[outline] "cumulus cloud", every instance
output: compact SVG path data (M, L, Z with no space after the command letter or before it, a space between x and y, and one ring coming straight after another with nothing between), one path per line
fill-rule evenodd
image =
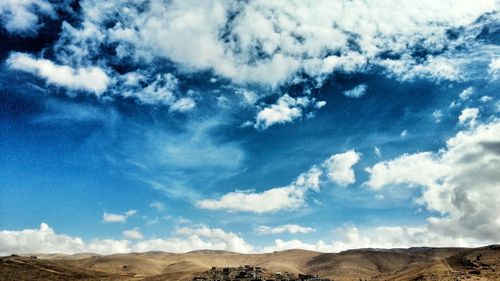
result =
M259 213L274 212L282 210L291 210L303 206L305 203L306 192L309 190L319 191L320 179L322 171L314 167L307 172L300 175L294 182L287 186L268 189L262 192L244 191L236 191L225 194L218 199L205 199L197 202L197 206L204 209L215 210L241 211Z
M339 185L344 186L354 183L356 179L352 166L358 162L361 155L353 150L344 153L334 154L322 163L322 165L315 165L309 170L299 175L297 179L287 186L271 188L258 193L253 190L237 190L223 195L217 199L205 199L197 201L197 206L204 209L215 210L238 211L260 213L274 212L284 210L294 210L304 205L308 191L320 192L321 178L325 173L331 181Z
M311 105L315 107L320 108L327 103L321 102L316 102L314 98L310 98L307 96L295 98L291 97L287 94L286 95L281 96L276 103L266 107L257 113L255 122L254 127L260 129L265 129L275 124L280 124L290 122L302 116L303 112L303 109L310 107Z
M301 249L324 252L336 252L359 248L404 248L424 245L437 247L452 246L481 246L491 241L477 238L457 237L449 236L432 231L429 227L384 226L361 229L355 226L346 226L335 229L331 240L326 241L322 240L315 242L304 242L298 239L288 240L276 239L273 244L262 247L256 247L248 243L240 236L232 232L228 232L218 228L211 228L204 226L178 228L171 237L144 240L136 233L137 229L132 230L132 236L122 240L110 239L95 239L87 241L77 237L56 233L48 224L42 223L38 229L11 230L0 230L0 256L14 254L53 253L73 254L85 252L89 253L106 254L137 252L160 251L179 253L202 249L223 250L244 253L271 252L292 249Z
M431 211L438 212L442 216L433 216L428 219L429 223L426 230L435 234L448 236L452 239L477 239L485 241L499 241L500 225L500 202L497 195L497 189L500 184L500 177L498 171L500 167L500 124L498 120L464 130L448 140L445 148L436 153L424 152L413 154L406 154L392 160L378 163L369 169L370 177L366 185L376 190L389 185L404 185L422 188L422 195L417 202Z
M135 229L127 230L123 231L123 236L128 239L136 240L140 240L144 239L143 235L139 230L138 228L133 228Z
M459 94L459 98L464 101L469 99L472 94L474 94L474 88L472 87L468 87Z
M7 64L10 68L27 72L37 75L45 79L52 84L65 87L76 90L83 90L93 92L98 95L105 91L110 81L110 79L102 69L98 67L81 67L76 69L66 65L58 65L49 60L43 59L38 59L28 54L15 52L11 54L7 60Z
M63 234L58 234L50 227L46 223L42 223L39 229L30 229L9 231L7 230L0 231L0 256L7 255L14 253L19 254L44 253L58 253L71 254L85 252L104 254L135 252L160 251L179 253L202 249L224 250L245 253L252 252L254 248L243 239L234 233L225 231L218 228L209 228L205 226L190 228L183 228L177 229L173 236L168 238L161 238L132 242L129 240L101 239L97 239L86 241L78 237L73 237ZM136 229L124 231L123 235L130 239L137 240L142 239L142 234Z
M490 62L489 67L489 71L491 75L493 75L494 78L496 78L498 77L498 73L500 69L500 58L495 58Z
M355 226L347 226L334 229L334 234L337 238L330 241L320 240L314 243L306 242L297 239L289 240L276 239L273 244L260 249L260 252L266 252L279 251L293 249L302 249L323 252L338 252L351 249L366 248L399 248L418 247L424 245L430 247L475 247L484 246L485 242L482 239L449 237L445 235L429 231L428 227L384 226L361 229Z
M346 91L343 92L343 95L347 97L354 98L359 98L366 94L367 86L366 84L363 84L359 85L350 90Z
M353 150L348 151L340 154L333 155L322 164L327 170L326 174L331 181L337 184L342 186L346 186L355 182L356 180L354 172L352 168L360 159L360 154Z
M16 34L25 34L30 35L36 33L41 24L40 23L40 16L46 16L54 18L56 15L54 6L48 1L44 0L4 0L0 2L0 22L2 25L8 32Z
M262 235L269 234L277 234L286 233L295 234L300 233L304 234L309 233L315 231L315 229L310 227L306 227L295 224L284 224L286 225L282 225L274 227L273 227L262 225L259 226L255 228L255 230L258 234Z
M71 254L81 252L96 252L101 253L124 252L128 251L128 244L126 241L114 240L94 240L88 243L84 242L81 238L55 233L53 229L43 222L38 229L28 229L16 231L10 231L6 230L0 231L0 255L6 255L14 253L66 253Z
M92 57L99 52L99 43L115 49L119 57L137 61L163 58L172 61L183 71L192 72L209 71L238 83L256 83L274 86L299 80L302 73L314 78L321 83L322 79L334 72L346 72L361 71L371 65L384 67L389 72L403 79L410 79L414 77L456 79L460 77L460 65L467 61L459 59L445 50L454 50L448 45L461 44L448 38L447 30L472 24L479 16L497 9L495 0L488 0L473 4L468 0L452 1L388 1L369 3L361 0L349 1L318 1L314 3L298 2L291 4L286 1L253 1L249 2L227 1L222 2L170 1L153 0L145 4L141 2L103 1L87 0L81 2L84 24L78 29L69 26L64 29L66 38L71 43L63 48L78 50L72 53L82 58ZM414 57L414 51L424 50L434 54L423 57Z
M253 246L248 244L239 236L232 232L227 232L219 228L211 228L204 226L192 228L188 227L185 227L177 229L176 234L184 236L191 236L207 238L212 241L216 243L221 243L220 247L223 249L243 253L249 253L253 251Z
M47 59L39 59L27 54L14 52L9 57L6 62L10 68L31 73L45 79L48 83L67 88L71 90L80 90L92 92L98 96L103 95L105 91L110 95L121 96L127 98L134 98L139 104L158 105L168 106L170 112L186 112L191 110L196 107L196 102L194 98L189 96L184 97L179 96L178 81L177 77L170 73L155 74L150 72L143 71L127 73L118 77L112 78L106 74L103 69L97 66L89 67L73 67L66 65L59 65Z
M107 222L110 223L115 222L119 222L124 223L129 217L133 216L138 212L135 210L130 210L122 214L116 214L104 212L103 215L103 222Z
M459 117L458 116L459 124L473 126L476 122L477 117L478 119L479 113L479 109L477 108L467 108L463 109Z

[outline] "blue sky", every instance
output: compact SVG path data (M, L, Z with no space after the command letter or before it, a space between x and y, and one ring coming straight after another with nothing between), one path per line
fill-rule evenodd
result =
M0 250L2 254L32 252L86 252L109 253L158 250L181 252L199 249L219 249L241 252L261 252L298 248L329 252L361 247L474 246L500 242L500 203L497 195L500 185L500 101L498 97L500 69L498 1L421 1L413 4L406 1L318 1L314 3L279 1L140 1L64 1L31 0L22 2L10 1L0 4L0 63Z

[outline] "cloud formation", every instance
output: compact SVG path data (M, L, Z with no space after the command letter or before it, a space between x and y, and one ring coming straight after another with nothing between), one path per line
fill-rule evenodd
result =
M286 240L280 239L276 239L273 244L267 246L259 249L259 252L267 252L280 251L294 249L302 249L323 252L338 252L351 249L368 248L401 248L418 247L423 245L431 247L475 247L484 246L485 241L478 239L449 237L445 235L432 232L426 227L387 226L373 227L364 229L360 229L355 226L346 226L335 229L333 232L336 238L328 241L323 240L319 240L315 242L305 242L298 239Z
M50 83L58 86L62 86L77 90L83 90L92 92L98 95L103 93L107 89L110 79L102 69L98 67L82 67L77 69L64 65L58 65L49 60L43 59L38 59L28 54L15 52L11 54L7 60L7 64L10 68L27 72L37 75L45 79Z
M51 2L44 0L3 0L0 4L0 23L9 33L31 35L35 33L41 25L40 20L40 16L47 16L53 18L56 16L55 9Z
M459 94L459 98L464 101L469 99L472 94L474 94L474 88L472 87L468 87Z
M356 181L354 172L352 168L360 159L360 154L353 150L348 151L343 153L333 155L323 163L323 167L325 167L327 171L325 172L330 180L335 183L342 186L346 186L355 182Z
M447 141L446 147L436 153L424 152L413 154L406 154L392 160L378 163L369 169L370 179L364 184L376 190L392 185L404 185L422 188L422 196L418 199L418 203L424 206L430 211L438 212L443 216L433 216L428 219L429 223L427 231L440 235L448 236L455 239L477 239L485 241L500 241L500 223L500 201L496 195L500 180L499 172L500 166L500 123L497 119L489 123L480 125L460 132L455 136Z
M138 212L135 210L130 210L122 214L116 214L104 212L102 218L103 218L103 222L110 223L118 222L123 223L125 223L128 218L135 215Z
M136 240L140 240L144 239L143 235L139 230L138 228L136 228L132 229L123 231L123 236L128 239Z
M467 108L463 109L459 117L458 118L459 124L464 125L474 126L475 122L476 124L476 119L478 118L479 114L479 109L477 108Z
M367 86L366 84L363 84L359 85L350 90L346 91L343 92L343 95L347 97L354 98L359 98L366 94Z
M275 124L280 124L290 122L302 116L304 109L312 106L318 108L322 107L326 104L324 101L316 102L316 100L307 96L303 97L293 98L286 94L278 99L276 103L264 108L260 111L257 114L255 122L254 127L258 129L265 129Z
M106 254L136 252L159 251L178 253L202 249L224 250L245 253L253 252L253 246L249 245L240 237L234 233L225 231L218 228L209 228L205 226L195 227L191 228L187 227L177 229L172 237L166 238L159 238L147 240L142 240L142 234L136 229L123 232L127 238L141 241L133 242L129 240L97 239L86 241L78 237L73 237L63 234L57 234L47 223L42 223L39 229L28 229L16 231L10 231L6 230L0 231L0 255L40 253L59 253L70 254L86 252L89 253Z
M472 4L468 1L426 1L410 2L388 1L369 3L360 0L352 1L320 1L313 4L297 2L291 4L285 1L254 1L246 3L233 1L199 3L192 1L172 1L168 3L157 0L149 1L147 5L140 1L125 4L121 1L99 1L89 0L81 2L85 23L80 30L67 26L65 31L73 44L67 47L82 51L76 54L83 57L95 55L97 42L114 47L119 57L137 59L165 58L179 65L181 69L191 72L209 71L238 83L256 83L276 86L297 79L300 72L320 80L334 72L349 72L362 70L370 65L381 66L406 80L412 77L441 77L445 79L455 79L458 74L458 61L446 55L446 45L453 44L446 32L451 29L472 24L480 15L496 10L495 1L489 0ZM435 54L424 58L414 57L412 52L421 48ZM123 11L118 14L109 11Z
M286 225L282 225L274 227L273 227L262 225L259 226L255 228L255 230L258 234L262 235L271 234L277 234L286 233L295 234L299 233L306 234L315 231L315 229L310 227L306 227L295 224L284 224Z
M118 96L134 98L140 104L168 106L170 112L183 113L192 111L200 104L200 100L189 95L189 90L179 86L180 81L208 73L213 76L211 83L233 83L242 88L244 103L257 110L255 120L245 123L260 129L297 120L309 111L325 106L325 101L316 101L307 94L301 97L292 97L284 93L274 104L255 104L258 99L249 88L277 89L281 86L303 83L313 87L320 87L325 80L337 73L355 73L381 69L383 74L402 80L424 79L441 80L463 80L471 60L465 59L460 49L477 49L473 39L492 15L497 8L495 0L486 0L474 5L465 0L402 2L393 0L369 4L362 0L334 2L323 0L314 4L297 2L291 4L285 1L211 1L201 4L195 1L109 1L82 0L78 12L80 21L76 23L63 22L59 38L51 50L55 57L49 60L15 52L11 57L13 68L39 75L50 83L74 90L82 90L111 97ZM5 11L25 11L37 20L36 12L50 15L55 8L45 0L29 0L21 2L8 1L3 6ZM495 72L495 60L488 51L478 51L478 61L491 60L491 73ZM366 85L362 84L343 94L352 97L361 97L366 91Z
M197 202L197 207L205 209L214 210L240 211L258 213L274 212L282 210L293 210L304 205L306 193L309 190L319 191L320 177L322 173L318 168L314 167L307 172L300 175L294 182L287 186L268 189L262 192L244 191L236 191L225 194L218 199L204 199Z
M238 211L260 213L275 212L285 210L294 210L304 205L308 191L320 192L321 176L326 173L330 181L342 186L346 186L355 182L355 175L352 166L359 161L361 155L353 150L342 153L333 155L322 163L322 165L314 165L311 169L304 173L300 174L296 180L287 186L271 188L261 192L247 191L243 191L239 190L222 195L219 199L204 199L197 202L197 206L204 209L215 210Z

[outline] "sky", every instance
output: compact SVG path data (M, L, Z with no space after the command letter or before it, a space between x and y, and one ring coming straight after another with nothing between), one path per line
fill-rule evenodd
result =
M307 1L75 0L0 0L0 256L15 253L72 253L89 252L101 254L154 251L184 252L206 248L246 253L261 253L295 248L334 253L355 248L392 248L426 246L481 246L500 242L500 2L495 0L349 1Z

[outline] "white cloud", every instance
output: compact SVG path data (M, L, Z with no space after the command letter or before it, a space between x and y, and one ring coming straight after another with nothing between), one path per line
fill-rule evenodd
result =
M330 180L340 185L347 185L355 182L355 175L352 166L360 160L360 154L352 150L343 153L333 155L328 159L319 167L315 165L308 171L299 175L297 179L287 186L271 188L261 192L238 190L223 195L217 199L205 199L197 201L197 206L204 209L262 213L275 212L285 210L293 210L305 205L305 200L309 190L320 192L321 177L325 172ZM325 167L325 171L321 170Z
M296 239L286 241L281 239L276 239L273 244L259 249L259 252L269 252L293 249L302 249L323 252L338 252L351 249L368 248L378 248L382 249L399 248L420 247L423 245L430 247L478 247L483 246L488 243L495 243L490 240L486 241L476 238L452 237L431 231L429 227L425 226L414 227L400 226L384 226L361 229L355 226L346 226L335 229L334 232L336 238L328 242L321 240L312 243L303 241Z
M239 89L235 91L242 99L245 105L253 105L257 102L259 98L258 95L253 92L254 91L243 89Z
M304 234L309 233L315 231L315 229L310 227L306 227L295 224L284 224L286 225L282 225L274 227L273 227L262 225L259 226L255 228L255 230L258 234L262 235L269 234L277 234L286 233L295 234L300 233Z
M222 250L244 253L269 252L293 249L301 249L324 252L337 252L349 249L364 248L404 248L424 245L438 247L452 246L457 247L481 246L492 241L477 238L459 237L450 236L432 231L430 227L385 226L362 229L352 226L348 226L336 229L334 233L338 237L330 242L320 240L314 243L305 242L295 239L287 241L280 239L275 240L274 244L263 247L255 247L233 232L228 232L218 228L211 228L204 226L179 228L169 238L159 238L144 240L134 233L130 239L139 241L133 242L129 240L97 239L86 241L80 238L57 233L46 224L42 223L39 229L11 230L0 230L0 257L12 254L57 253L69 254L82 253L112 254L119 253L162 251L174 253L182 253L190 251L203 249Z
M171 105L170 110L170 111L174 111L185 112L191 110L196 106L196 102L191 98L180 98Z
M296 209L304 204L304 191L293 186L288 186L269 189L259 193L251 193L240 191L231 192L215 200L209 199L202 200L197 203L198 207L211 210L219 210L242 211L259 213L272 212L280 210Z
M318 168L314 167L307 172L300 175L296 181L285 187L278 187L269 189L262 192L258 192L236 191L225 194L218 199L205 199L197 202L197 206L204 209L215 210L241 211L259 213L274 212L282 210L290 210L295 209L304 205L306 193L309 190L319 191L320 179L322 172Z
M55 65L52 61L44 59L37 59L25 53L12 53L7 60L7 64L10 68L28 72L39 76L47 80L49 83L65 87L76 90L83 90L93 92L97 95L101 94L107 89L110 79L102 69L98 67L81 67L76 69L65 65Z
M484 103L486 103L493 100L493 97L489 96L482 96L479 100Z
M465 63L463 60L457 58L437 57L432 57L434 56L427 57L426 61L422 63L416 61L409 55L403 55L399 60L381 60L380 65L384 67L397 78L403 80L411 80L415 78L421 78L435 80L440 80L444 79L453 81L462 79L461 74L461 65Z
M460 99L464 101L469 99L472 94L474 94L474 88L472 87L468 87L459 94Z
M78 238L74 238L64 235L56 235L52 229L47 224L42 223L39 229L29 229L18 231L12 231L4 230L0 232L1 250L2 255L6 255L10 253L23 252L64 252L81 248L84 242Z
M238 83L257 83L275 86L300 78L298 73L303 73L320 81L334 71L349 72L361 70L369 65L381 66L403 79L414 77L453 79L460 79L460 65L466 61L447 54L431 56L422 59L412 58L414 48L422 48L437 53L450 45L462 43L449 40L445 31L451 28L471 25L481 14L497 10L495 0L486 0L476 4L466 0L452 1L387 1L372 3L360 0L348 1L316 1L313 5L307 2L267 1L253 1L244 3L233 1L200 3L196 1L177 0L168 2L157 0L149 1L149 5L130 4L119 1L104 1L88 0L81 3L86 25L83 29L93 29L99 32L74 33L76 38L65 49L87 49L77 54L85 57L99 51L96 41L115 47L119 55L137 60L145 59L152 61L157 58L165 58L177 64L182 71L194 72L207 70ZM380 54L390 52L402 58L398 60L381 59ZM111 20L118 23L111 27L105 25ZM118 15L110 11L122 11Z
M370 178L365 184L374 189L379 189L386 185L391 185L411 183L421 185L431 184L437 176L441 174L442 166L433 159L433 154L429 152L422 152L424 153L410 154L404 154L390 161L379 162L367 170L370 174Z
M130 230L123 233L127 238L141 241L133 242L126 240L104 239L94 239L89 241L85 241L80 238L57 233L45 223L42 223L39 229L28 229L16 231L10 231L6 230L0 231L0 256L8 255L14 253L21 254L44 253L59 253L70 254L86 252L101 254L106 254L155 251L163 251L176 253L204 249L223 250L248 253L253 251L253 247L245 242L246 241L234 233L225 231L218 228L210 228L203 226L192 228L181 228L176 231L172 237L146 240L142 240L142 234L136 229Z
M309 107L314 100L306 96L304 97L293 98L286 94L281 96L276 103L264 108L259 112L257 114L255 122L254 127L260 129L265 129L275 124L280 124L284 123L291 122L295 119L301 117L303 109Z
M178 79L173 74L169 73L154 75L143 73L131 72L122 76L123 84L119 87L112 89L116 92L115 94L123 96L136 98L141 103L154 105L156 104L173 106L176 101L175 91L178 89ZM190 109L189 101L186 103L185 101L176 105L176 108L171 110L179 111L182 109ZM196 104L192 103L191 108ZM146 87L142 85L146 83Z
M333 155L323 163L323 167L325 167L327 171L326 173L329 179L333 182L337 184L342 186L346 186L355 182L356 180L354 172L352 168L360 159L360 154L353 150L350 150L343 153Z
M435 110L432 114L432 116L434 119L436 123L437 123L441 122L443 115L443 114L441 110Z
M374 147L374 154L378 157L380 158L382 156L381 153L380 149L378 147Z
M315 103L315 108L319 109L325 106L327 103L326 101L319 101Z
M276 251L281 251L293 249L301 249L313 251L332 252L333 250L331 245L321 240L315 243L309 243L296 239L291 240L287 241L281 239L277 239L274 241L274 245L272 245L261 248L259 252L264 253L268 253Z
M227 232L219 228L209 228L205 226L195 228L185 227L177 229L176 234L184 236L197 236L201 237L206 238L216 243L221 243L225 246L220 247L225 250L238 252L243 253L249 253L253 251L253 246L248 244L239 236L232 232Z
M407 136L408 135L408 131L407 130L403 130L400 134L401 137L403 138Z
M111 253L125 252L129 251L129 243L125 240L93 240L87 243L78 237L72 237L67 235L55 233L53 229L43 222L38 229L28 229L17 231L10 231L6 230L0 231L0 255L6 255L14 253L65 253L70 254L82 252Z
M500 69L500 58L493 58L489 65L489 73L495 78L499 77L498 76L498 73Z
M150 204L149 207L153 208L159 211L164 211L165 209L165 208L164 204L163 204L159 202L154 202Z
M54 7L49 1L43 0L2 0L0 3L0 22L7 31L11 33L32 34L36 33L41 24L39 17L42 16L48 16L53 18L56 16Z
M119 222L124 223L129 217L133 216L138 212L135 210L130 210L122 214L116 214L104 212L103 215L103 222Z
M418 202L425 206L428 210L438 212L441 216L430 217L427 231L433 234L447 236L451 239L475 239L482 240L484 245L488 241L500 241L500 201L497 195L497 190L500 183L500 177L498 171L500 167L500 122L496 120L490 123L477 126L460 132L454 137L448 140L446 147L437 153L425 152L400 156L394 160L382 162L375 165L370 169L370 179L365 183L370 187L376 189L395 184L414 186L420 186L423 190Z
M474 126L478 117L479 113L479 109L475 108L467 108L463 109L459 117L458 116L459 124L465 125Z
M367 86L366 84L362 84L360 85L359 85L350 90L346 91L343 92L343 95L347 97L354 98L359 98L365 95L366 94Z
M143 235L139 230L138 228L133 228L135 229L127 230L123 231L123 236L128 239L137 240L142 240L144 239Z

